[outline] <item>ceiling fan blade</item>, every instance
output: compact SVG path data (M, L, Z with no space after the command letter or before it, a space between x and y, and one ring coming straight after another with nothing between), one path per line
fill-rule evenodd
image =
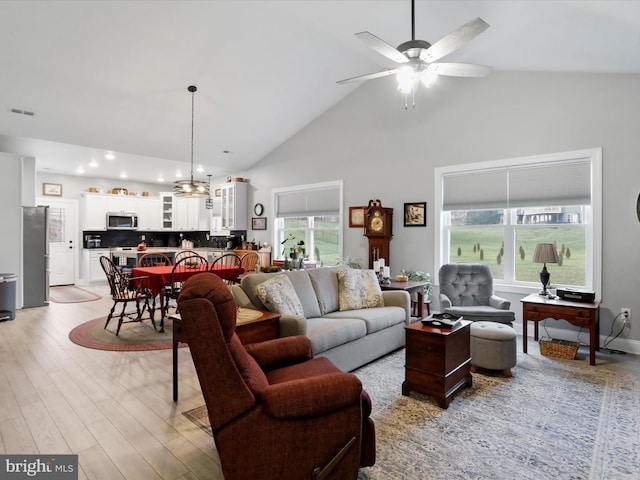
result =
M435 43L429 49L421 51L420 59L428 63L433 62L449 54L458 49L470 41L489 27L487 23L479 17L459 27Z
M491 72L492 67L484 65L460 63L433 63L429 65L428 70L436 73L439 75L463 77L482 77L487 75Z
M397 73L397 69L391 69L385 70L380 72L362 75L338 81L335 83L342 84L357 81L364 81L372 79L391 75Z
M363 32L357 33L355 35L370 47L386 57L398 63L405 63L410 60L402 53L392 46L374 35L366 31Z

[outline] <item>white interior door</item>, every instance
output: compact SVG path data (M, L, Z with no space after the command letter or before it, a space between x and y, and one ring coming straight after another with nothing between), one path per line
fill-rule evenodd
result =
M75 278L77 251L77 202L60 200L40 199L39 205L49 205L49 211L49 276L50 286L67 285L75 285Z

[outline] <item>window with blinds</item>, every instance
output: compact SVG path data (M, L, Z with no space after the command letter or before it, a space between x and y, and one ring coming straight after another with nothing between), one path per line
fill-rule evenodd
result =
M298 186L274 191L273 196L275 210L274 249L275 258L282 259L292 254L299 255L303 252L304 258L318 266L337 264L341 257L342 245L341 231L342 205L342 181ZM298 248L300 241L304 242L303 248Z
M555 243L560 257L559 265L549 265L553 284L597 289L600 285L601 165L601 149L591 149L528 158L512 159L436 169L436 191L441 201L437 203L440 232L436 265L458 262L480 262L489 265L496 280L506 285L538 287L541 265L531 262L536 243Z

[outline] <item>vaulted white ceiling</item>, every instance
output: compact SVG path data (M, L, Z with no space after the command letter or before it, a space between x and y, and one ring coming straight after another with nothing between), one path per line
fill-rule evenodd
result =
M353 33L367 30L395 46L411 38L410 0L275 1L271 0L194 1L4 1L0 1L0 151L36 156L38 170L72 174L81 166L87 176L117 178L124 170L130 180L155 182L159 175L171 183L177 170L189 175L191 100L187 85L198 85L195 101L195 165L204 167L195 177L230 175L246 170L356 88L359 84L337 85L335 81L392 67L392 62L368 48ZM496 70L579 72L640 73L640 2L630 1L416 1L416 38L433 42L478 15L492 26L466 46L441 60L488 64ZM104 160L106 152L114 152L115 160ZM15 113L11 109L36 113L32 116ZM391 87L388 95L400 95ZM93 159L99 166L88 166Z

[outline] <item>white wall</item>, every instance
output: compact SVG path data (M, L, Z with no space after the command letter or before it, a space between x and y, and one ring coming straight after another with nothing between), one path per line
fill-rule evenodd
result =
M17 299L16 304L17 308L21 307L22 289L21 275L22 269L22 212L23 190L26 190L24 201L34 202L34 198L29 198L29 192L33 193L33 189L28 186L32 184L34 175L33 162L26 159L23 173L23 161L21 156L0 152L0 167L2 171L0 178L0 215L2 228L0 235L0 273L13 273L18 275L16 286ZM23 189L23 180L27 187Z
M613 318L623 306L632 308L632 329L623 331L622 338L640 339L640 297L637 293L640 277L638 243L640 228L635 208L640 186L640 135L636 132L640 123L640 75L566 74L518 72L494 72L484 79L440 78L434 88L420 91L416 98L416 106L405 111L403 97L396 91L392 77L370 81L309 125L243 175L252 182L249 204L264 203L271 221L270 192L272 188L338 179L344 179L344 206L363 205L371 198L380 198L384 206L394 208L394 237L391 243L391 269L395 275L402 267L434 272L433 189L433 167L599 147L603 147L603 291L596 293L602 298L601 335L608 335ZM427 228L403 228L402 211L404 202L428 201ZM345 227L345 256L366 258L367 241L361 230ZM263 241L271 241L269 232L248 232ZM514 309L520 317L519 297L511 297Z

